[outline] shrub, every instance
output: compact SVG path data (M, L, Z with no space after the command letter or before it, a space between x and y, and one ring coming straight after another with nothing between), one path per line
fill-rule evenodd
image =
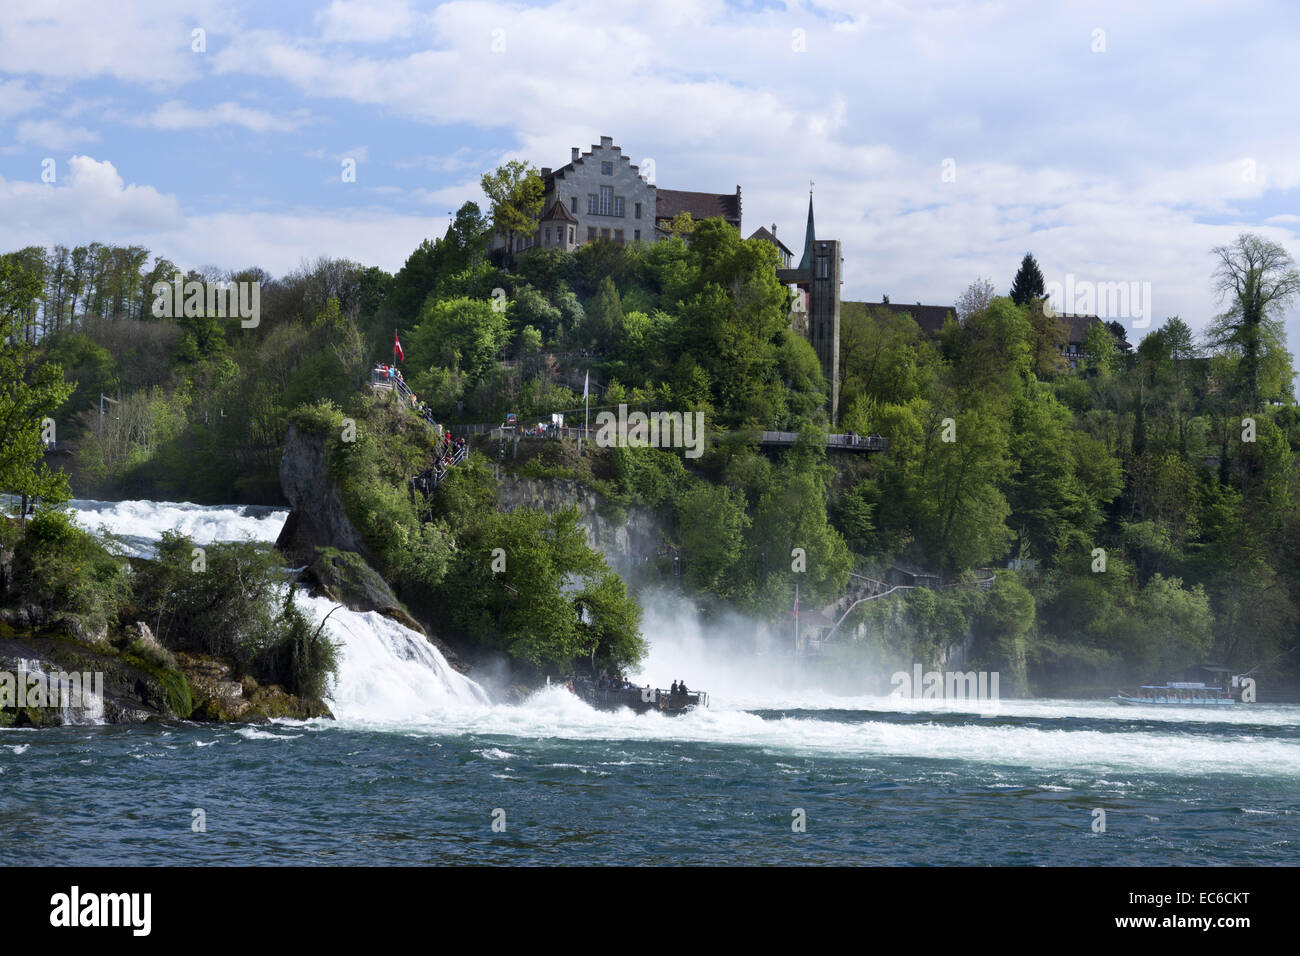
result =
M116 621L120 609L131 597L132 578L112 536L91 534L76 526L69 512L51 508L41 510L29 520L16 547L10 600L39 607L48 615L74 615L90 632L99 632Z

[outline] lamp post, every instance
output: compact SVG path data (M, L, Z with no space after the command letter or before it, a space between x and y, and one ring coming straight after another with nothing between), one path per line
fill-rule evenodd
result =
M98 434L102 438L102 428L105 411L104 403L107 402L114 404L118 404L119 400L107 397L100 392Z

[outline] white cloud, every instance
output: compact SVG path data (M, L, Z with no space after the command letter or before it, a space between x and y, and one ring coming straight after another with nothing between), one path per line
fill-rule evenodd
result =
M255 264L280 275L317 256L344 257L396 271L422 239L444 234L449 219L444 215L413 215L377 209L265 211L185 214L174 196L162 194L151 186L127 184L112 163L77 154L64 166L57 167L55 184L0 179L0 249L15 249L30 245L76 244L94 241L142 245L189 268L212 262L230 269Z
M30 88L23 79L0 80L0 122L30 111L41 105L45 98L41 92Z
M227 0L135 0L127 4L105 3L100 0L64 0L55 4L0 3L0 62L7 73L76 79L107 76L153 86L174 85L194 79L200 74L202 56L191 51L191 31L196 28L206 29L210 42L222 38L232 23Z
M323 41L340 43L375 43L407 36L416 28L421 19L413 15L407 0L332 0L329 7L317 13L314 20Z
M306 121L305 111L298 111L292 116L276 116L266 111L244 107L235 102L223 102L206 109L195 108L174 99L163 104L141 120L142 125L171 130L209 128L221 125L238 125L255 132L287 132L299 129Z
M110 161L98 161L85 155L73 155L66 165L56 165L54 184L0 179L0 248L10 249L30 245L98 241L134 242L131 236L147 231L155 233L180 229L183 223L179 205L173 196L160 194L154 187L127 184Z
M53 119L23 121L17 124L15 140L20 144L55 150L67 150L86 143L99 141L99 133L83 127L67 125Z

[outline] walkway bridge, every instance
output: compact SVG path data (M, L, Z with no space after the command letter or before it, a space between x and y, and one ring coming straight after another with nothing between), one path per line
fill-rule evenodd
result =
M381 366L372 369L370 385L375 391L396 393L403 404L407 406L437 433L438 441L432 464L409 480L412 488L426 499L432 491L445 477L449 468L462 463L467 459L469 452L469 441L454 439L450 430L446 430L434 418L432 414L400 377L394 377L395 371Z

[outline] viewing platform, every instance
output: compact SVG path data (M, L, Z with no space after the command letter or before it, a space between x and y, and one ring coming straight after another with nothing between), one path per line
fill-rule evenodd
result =
M829 434L826 446L829 450L855 452L876 452L888 450L889 444L888 439L878 435L864 436L853 434ZM792 447L797 443L799 432L762 431L760 438L760 445L775 447Z

